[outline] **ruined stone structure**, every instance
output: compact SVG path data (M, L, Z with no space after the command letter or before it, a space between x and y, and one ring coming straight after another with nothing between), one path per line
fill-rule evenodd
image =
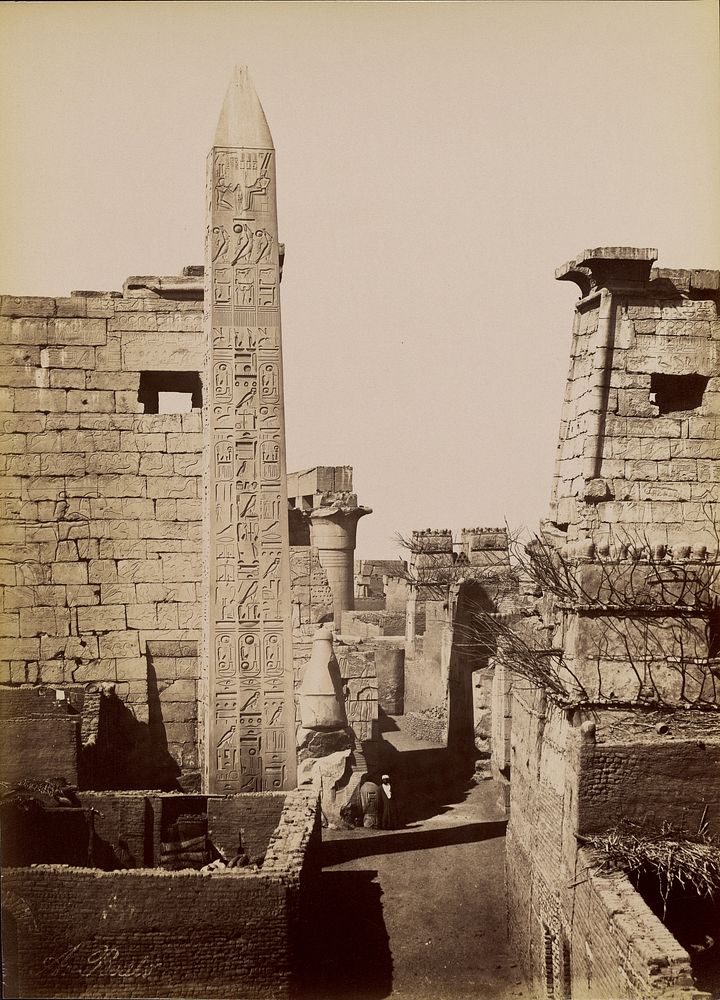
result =
M573 328L570 369L563 411L551 505L551 521L567 527L569 541L588 533L621 542L626 529L635 543L717 545L712 524L718 522L718 460L717 423L720 412L719 351L720 336L717 320L718 275L715 271L653 268L656 249L607 248L587 250L556 272L557 279L575 281L581 292Z
M372 512L370 508L357 505L357 494L352 492L352 467L339 467L319 467L292 474L288 481L291 527L291 544L295 546L309 545L311 549L310 560L316 555L331 591L333 619L336 628L340 630L343 612L354 610L353 571L357 524L360 518Z
M9 750L2 797L4 957L19 996L288 996L297 991L304 890L314 874L319 819L336 826L363 819L362 780L380 763L382 716L412 716L415 736L435 741L499 779L508 808L507 871L510 939L534 990L549 998L707 998L718 988L698 957L720 939L717 913L696 898L658 893L644 871L637 879L601 863L596 845L631 822L648 837L720 835L720 558L717 527L720 498L720 273L654 268L656 250L611 247L585 251L556 274L580 286L549 517L515 566L504 528L465 528L457 544L448 528L412 532L409 561L353 561L357 522L371 510L358 505L348 465L286 473L279 293L282 264L275 205L275 152L260 104L244 71L238 71L228 92L208 162L207 263L176 276L128 278L121 292L77 292L58 298L4 296L0 305L0 414L5 518L1 572L0 716Z
M579 284L568 390L563 415L549 524L530 550L529 567L539 595L533 640L538 656L506 637L498 647L493 734L495 765L510 774L510 819L506 845L511 938L532 983L548 997L698 997L715 995L711 970L696 963L718 933L717 912L687 886L662 899L649 871L632 885L621 869L603 871L592 838L622 835L628 823L646 839L674 836L678 841L719 833L717 766L720 759L719 696L717 501L720 497L718 272L652 269L656 251L613 248L587 251L556 274Z
M29 813L4 801L2 807L4 862L2 903L5 982L7 996L48 997L106 996L143 997L226 997L230 995L275 998L296 995L304 937L303 918L306 897L316 873L319 836L314 790L297 790L287 793L265 793L224 798L143 792L81 793L75 808L50 808ZM202 844L201 857L243 858L242 865L210 874L188 857L177 860L182 844L166 842L189 827L203 832L194 840Z
M121 292L77 292L63 298L3 297L0 312L3 339L1 409L4 500L0 709L13 760L3 773L3 947L13 995L214 996L286 996L298 986L303 890L316 862L317 787L288 792L295 785L296 664L293 660L288 510L285 469L279 312L280 251L275 214L274 151L257 98L242 70L230 85L209 163L208 264L171 277L129 277ZM317 585L331 593L322 566Z

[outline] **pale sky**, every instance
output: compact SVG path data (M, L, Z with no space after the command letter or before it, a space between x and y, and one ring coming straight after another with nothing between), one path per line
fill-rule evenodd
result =
M395 558L393 534L419 528L509 524L533 527L546 516L569 352L575 285L554 282L554 269L586 247L617 245L658 247L661 266L720 268L720 114L717 4L712 0L689 2L537 2L528 3L4 3L0 9L0 86L3 107L2 230L6 245L0 272L0 291L12 294L67 294L72 289L118 289L130 274L172 274L203 259L205 160L234 63L248 64L277 149L279 231L287 249L282 294L288 468L352 464L359 501L375 510L358 524L358 556Z

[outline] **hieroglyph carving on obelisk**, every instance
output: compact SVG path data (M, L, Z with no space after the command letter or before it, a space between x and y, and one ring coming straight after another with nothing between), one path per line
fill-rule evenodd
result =
M205 565L208 600L203 670L206 719L204 735L206 787L210 793L230 793L291 788L295 785L294 733L295 725L291 637L290 582L279 292L280 270L277 222L275 152L265 117L245 67L238 67L227 93L208 161L208 222L205 275L205 325L208 348L205 400L206 434Z

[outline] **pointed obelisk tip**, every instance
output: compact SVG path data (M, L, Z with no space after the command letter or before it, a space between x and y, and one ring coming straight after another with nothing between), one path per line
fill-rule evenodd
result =
M236 65L224 101L218 122L213 145L225 147L272 148L273 142L264 113L246 65Z

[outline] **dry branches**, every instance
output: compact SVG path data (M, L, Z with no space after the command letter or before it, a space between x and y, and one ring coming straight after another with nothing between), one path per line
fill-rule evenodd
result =
M661 897L665 906L673 888L691 889L699 896L714 896L720 889L720 847L716 838L708 834L706 826L702 824L697 834L690 836L667 823L658 831L649 830L638 824L626 823L605 833L581 839L593 851L593 859L604 872L621 871L635 879L644 874L651 875L657 880Z

